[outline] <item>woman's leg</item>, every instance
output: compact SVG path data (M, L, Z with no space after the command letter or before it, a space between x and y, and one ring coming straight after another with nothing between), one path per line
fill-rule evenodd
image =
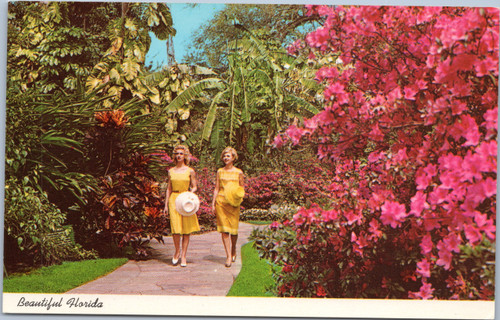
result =
M190 235L188 234L182 236L182 249L181 262L181 266L185 266L187 263L187 257L186 259L187 250L189 243L190 239Z
M180 234L174 234L172 235L174 244L175 252L173 256L173 263L174 261L174 260L178 260L180 256L181 252L180 251Z
M224 247L226 255L226 261L225 265L226 267L230 267L231 265L231 242L229 233L221 233L222 240Z
M237 243L238 235L231 235L231 253L232 261L234 262L236 258L237 252L236 253L237 249L236 244Z

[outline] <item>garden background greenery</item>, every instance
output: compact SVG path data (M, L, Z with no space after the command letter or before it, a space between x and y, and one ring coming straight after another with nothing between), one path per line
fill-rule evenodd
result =
M168 5L160 3L13 2L9 3L7 80L5 230L5 272L66 261L118 257L148 259L148 241L168 235L169 221L162 213L166 171L172 164L170 153L177 143L189 145L199 180L200 209L198 216L203 231L214 230L215 217L209 212L220 151L227 146L234 146L241 155L237 165L247 174L246 196L242 205L242 220L274 220L271 226L251 235L260 256L273 261L275 285L270 291L279 296L310 297L484 299L494 298L499 9L473 8L255 5L228 5L193 38L193 49L185 64L174 63L156 71L144 64L152 34L164 41L176 33Z

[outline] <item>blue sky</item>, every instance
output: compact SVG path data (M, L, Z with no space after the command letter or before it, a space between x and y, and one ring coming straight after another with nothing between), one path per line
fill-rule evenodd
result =
M177 62L182 62L183 57L187 52L190 45L190 39L194 31L200 28L201 25L212 18L215 13L223 9L226 4L206 3L200 3L193 8L185 3L170 3L169 5L172 15L174 27L177 32L173 40L174 44L175 57ZM166 49L166 42L158 40L153 35L151 46L146 58L146 65L152 64L153 68L160 67L167 64Z

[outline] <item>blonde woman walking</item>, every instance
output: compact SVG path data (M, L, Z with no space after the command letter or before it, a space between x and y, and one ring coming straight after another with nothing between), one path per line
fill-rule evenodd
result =
M176 199L182 192L189 191L193 193L197 191L197 183L195 171L189 167L190 151L185 145L179 145L174 148L173 154L175 166L168 171L168 184L166 194L165 213L170 215L170 224L175 250L172 260L172 265L177 265L180 258L180 267L187 267L187 260L186 256L190 238L190 234L200 230L197 215L195 214L188 216L181 215L176 209ZM180 244L182 236L182 251Z
M226 255L225 267L230 267L232 263L236 261L236 246L238 235L238 230L240 210L240 205L243 199L244 193L244 176L243 171L233 165L238 158L237 152L234 148L228 147L223 150L221 158L225 166L217 171L216 181L212 204L212 211L216 214L217 230L220 232Z

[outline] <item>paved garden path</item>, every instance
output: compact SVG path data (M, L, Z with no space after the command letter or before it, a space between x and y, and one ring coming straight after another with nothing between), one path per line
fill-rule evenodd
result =
M240 222L238 244L237 258L230 268L225 267L225 253L219 232L212 232L191 236L187 257L187 267L173 266L171 261L174 251L172 236L164 237L165 244L158 243L155 239L151 241L150 245L152 249L152 258L145 261L135 261L131 260L111 273L67 292L74 294L120 294L143 295L187 295L210 296L226 296L241 268L241 246L248 242L248 237L257 226Z

